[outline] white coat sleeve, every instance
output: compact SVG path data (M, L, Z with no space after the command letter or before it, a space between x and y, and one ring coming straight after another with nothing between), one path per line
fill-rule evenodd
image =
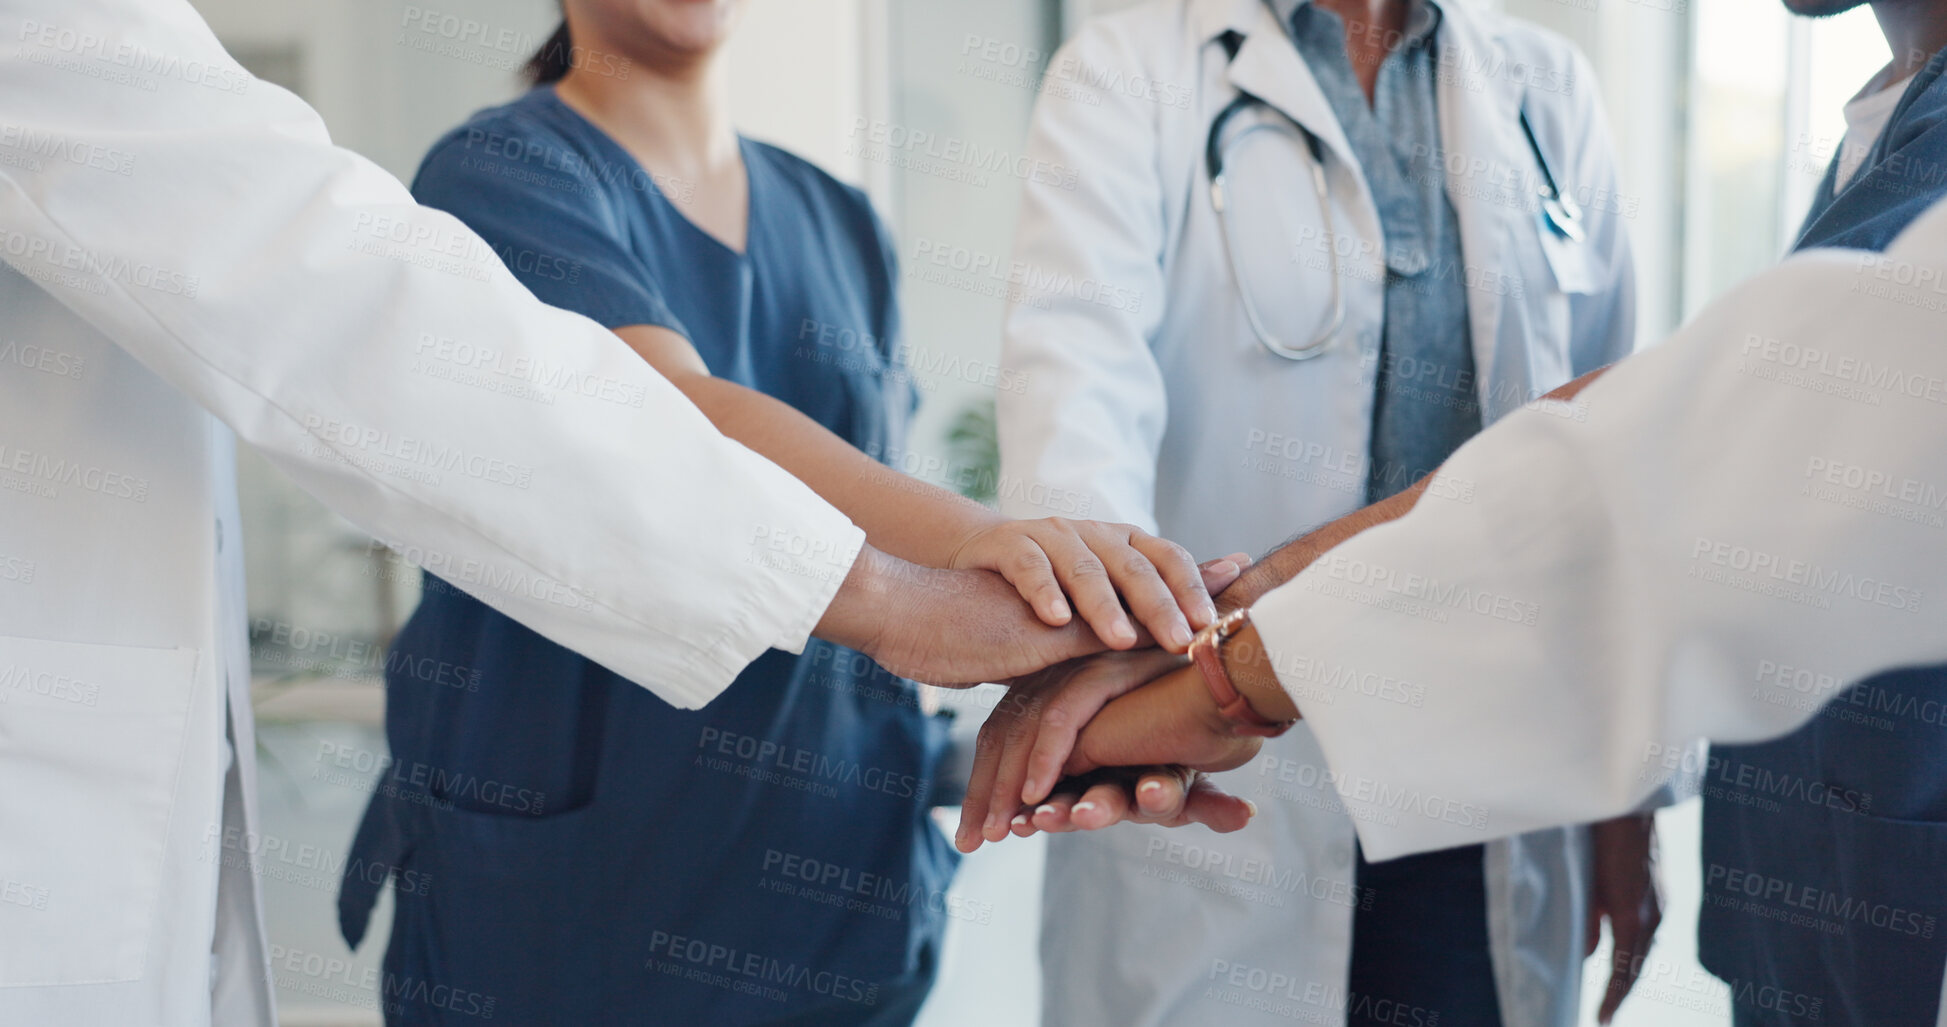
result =
M1938 205L1881 255L1829 250L1804 253L1730 292L1666 342L1623 361L1572 403L1544 402L1516 412L1456 452L1443 472L1479 483L1471 502L1425 498L1406 516L1350 539L1256 605L1255 617L1282 680L1321 743L1370 857L1378 859L1624 813L1674 772L1696 739L1749 742L1790 732L1845 686L1884 669L1947 660L1947 382L1947 206Z
M1155 468L1166 416L1165 384L1150 346L1163 310L1164 203L1159 173L1158 104L1134 91L1093 86L1078 76L1059 90L1044 90L1036 105L1027 151L1033 166L1050 172L1030 178L1024 189L1010 273L1012 293L1004 327L1002 363L1007 372L997 393L1002 511L1016 517L1070 516L1127 521L1153 533ZM1120 69L1125 76L1146 75L1135 47L1097 20L1054 55L1049 69L1073 68Z
M265 453L308 492L411 559L555 641L585 654L684 708L705 704L767 648L801 649L862 544L862 532L793 477L719 434L683 396L596 322L543 305L517 283L493 250L451 216L415 205L403 185L369 162L332 144L319 117L299 99L242 71L184 0L0 0L0 129L38 142L40 158L0 163L0 256ZM573 254L510 255L571 264Z

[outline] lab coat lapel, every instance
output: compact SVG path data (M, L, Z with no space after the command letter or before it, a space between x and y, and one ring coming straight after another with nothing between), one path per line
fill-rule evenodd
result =
M1317 137L1336 157L1356 167L1357 162L1327 99L1293 42L1268 5L1258 0L1206 0L1204 11L1208 14L1200 27L1212 41L1224 31L1238 31L1245 41L1228 68L1228 80L1234 88L1258 97Z
M1519 184L1526 143L1518 126L1523 89L1509 72L1507 56L1498 39L1489 34L1463 0L1444 0L1438 38L1437 89L1441 143L1448 172L1448 194L1458 220L1464 266L1462 271L1505 273L1511 225L1525 211L1528 200L1508 178ZM1484 396L1496 378L1498 336L1507 297L1498 290L1469 290L1468 312L1479 387ZM1518 298L1541 284L1537 282L1512 291ZM1468 168L1485 167L1485 173L1469 176Z

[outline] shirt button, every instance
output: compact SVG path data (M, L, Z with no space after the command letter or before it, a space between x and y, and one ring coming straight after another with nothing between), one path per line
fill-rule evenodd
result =
M1334 868L1343 870L1351 866L1352 858L1351 845L1341 842L1333 842L1328 848L1328 859Z
M1396 273L1406 276L1418 275L1428 268L1430 261L1424 249L1415 248L1388 253L1387 266Z

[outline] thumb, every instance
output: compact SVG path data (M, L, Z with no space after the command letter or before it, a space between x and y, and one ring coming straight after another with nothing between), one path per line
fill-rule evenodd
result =
M1219 788L1206 777L1200 776L1192 785L1184 806L1184 817L1189 822L1202 824L1218 833L1230 833L1248 826L1257 813L1257 807L1249 800L1235 796Z

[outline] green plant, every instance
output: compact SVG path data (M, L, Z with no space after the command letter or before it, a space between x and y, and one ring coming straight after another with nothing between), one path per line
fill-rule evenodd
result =
M963 495L990 506L996 503L1000 459L997 436L997 419L994 402L990 399L975 402L962 409L945 435L950 464L953 471L952 483Z

